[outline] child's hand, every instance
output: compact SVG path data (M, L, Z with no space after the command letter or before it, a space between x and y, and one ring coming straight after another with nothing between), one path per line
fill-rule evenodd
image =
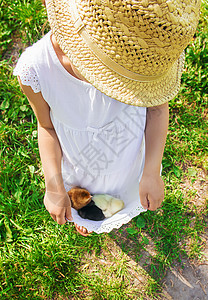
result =
M66 191L61 192L57 193L59 192L46 191L44 199L44 204L51 216L57 223L61 225L65 223L66 223L66 217L68 220L72 220L71 213L71 202L69 197Z
M164 183L160 175L148 175L148 176L143 174L142 178L140 182L139 187L140 200L143 207L152 211L156 210L161 204L164 198Z

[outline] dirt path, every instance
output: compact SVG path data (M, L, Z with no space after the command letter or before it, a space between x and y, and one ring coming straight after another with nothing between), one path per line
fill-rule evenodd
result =
M158 294L156 299L181 300L208 300L208 229L202 237L206 245L203 254L202 262L195 263L187 259L181 259L181 263L175 261L175 265L172 265L172 268L166 270L165 278L159 283L162 287L162 292ZM142 258L136 263L135 254L134 243L123 234L119 233L116 229L114 232L114 236L109 242L109 246L111 253L114 257L119 257L118 253L124 251L120 249L124 243L128 243L128 247L132 249L132 253L131 251L126 252L129 260L128 264L130 268L129 271L132 275L131 284L132 288L136 287L142 289L147 283L147 281L151 279L148 273L149 264L155 254L154 247L154 243L151 241L149 245L147 246L145 252L143 249L137 254ZM153 300L148 297L144 300ZM124 227L128 227L128 225L124 225ZM108 260L107 256L105 256Z
M187 261L183 260L181 264L176 264L172 270L168 270L163 282L164 286L164 290L166 293L165 299L172 299L177 300L179 299L184 300L188 300L192 299L197 300L208 300L208 246L205 251L206 259L200 264L196 265ZM207 244L208 242L208 234L207 236ZM183 269L182 267L183 264Z

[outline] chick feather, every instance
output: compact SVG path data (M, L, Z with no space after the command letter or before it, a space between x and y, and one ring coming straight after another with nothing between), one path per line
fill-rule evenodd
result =
M95 194L92 199L96 203L94 204L102 210L105 217L108 218L110 217L119 211L123 209L124 205L124 202L120 199L113 197L107 194Z

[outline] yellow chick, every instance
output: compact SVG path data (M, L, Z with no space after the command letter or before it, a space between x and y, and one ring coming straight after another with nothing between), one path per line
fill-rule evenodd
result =
M102 210L105 217L108 218L110 217L122 209L123 209L124 205L124 203L122 200L118 199L106 194L97 194L93 196L92 199L95 203L95 205L101 209Z

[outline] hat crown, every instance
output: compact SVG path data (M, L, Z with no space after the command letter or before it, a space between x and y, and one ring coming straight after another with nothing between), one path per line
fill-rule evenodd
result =
M178 58L183 50L188 44L195 31L198 21L200 4L200 0L184 1L173 0L168 1L162 0L139 0L128 0L124 1L120 0L91 0L87 1L77 0L73 0L76 4L77 10L90 37L105 54L115 62L126 69L132 72L148 76L162 74L171 67L171 66Z

